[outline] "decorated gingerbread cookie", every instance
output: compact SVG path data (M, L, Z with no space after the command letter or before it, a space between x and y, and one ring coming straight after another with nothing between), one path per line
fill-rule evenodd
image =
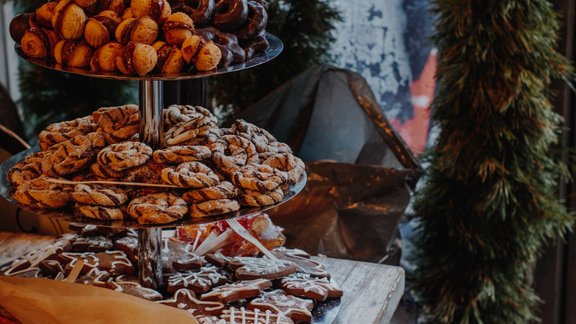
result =
M138 257L138 239L136 236L128 235L121 238L117 239L113 241L113 245L115 249L124 252L128 257L132 263L137 263Z
M77 252L102 252L111 249L113 245L111 240L103 236L83 236L77 238L72 244L72 251Z
M167 292L174 292L182 288L190 289L197 293L205 293L214 286L218 286L228 281L227 277L219 270L215 267L211 266L205 266L197 270L189 270L181 272L172 273L167 276Z
M293 296L288 294L283 289L278 289L270 292L265 292L257 298L253 299L248 305L248 309L252 310L257 309L264 311L270 311L275 314L281 314L286 316L297 322L312 322L312 316L311 312L314 306L313 301Z
M74 281L77 283L102 287L104 287L110 278L110 274L106 271L102 271L97 268L92 268L86 273Z
M107 251L95 253L93 252L77 253L63 253L59 255L59 259L65 266L65 272L68 273L76 264L78 260L82 260L84 264L81 273L85 274L93 268L109 272L113 276L125 274L132 274L134 271L134 267L124 252L120 251Z
M202 295L201 300L219 301L223 303L228 303L239 300L258 296L263 290L272 286L272 281L265 279L257 279L253 280L243 281L223 285L215 288L211 291Z
M228 262L228 267L235 270L235 274L238 279L244 280L261 278L273 280L292 274L298 270L296 264L286 260L274 260L266 258L246 257L235 257Z
M196 316L217 316L221 314L225 306L223 303L216 301L205 301L197 299L194 293L187 289L181 289L176 291L173 298L167 300L159 301L158 303L174 307L185 310L190 313Z
M127 280L125 274L117 277L114 281L108 280L104 286L104 287L115 291L120 292L140 298L152 301L157 301L162 300L163 296L157 291L153 289L147 288L140 285L139 283L132 280Z
M290 324L295 323L291 319L281 314L276 314L268 310L264 311L257 309L252 310L248 310L243 307L239 308L232 307L228 309L223 311L221 318L225 320L226 323L260 324Z
M343 291L331 284L329 280L325 278L315 278L305 274L293 274L293 275L283 278L280 285L288 294L301 297L309 298L320 301L324 301L328 298L335 298L343 296Z
M325 267L321 263L310 258L310 255L306 252L302 250L298 249L288 249L283 247L279 247L271 251L277 258L290 261L296 264L301 272L308 274L315 277L322 277L329 278L330 274L326 271Z
M196 270L200 268L205 262L204 258L196 255L192 251L192 246L191 244L179 241L173 238L166 238L163 240L162 257L163 272L170 273L177 271Z

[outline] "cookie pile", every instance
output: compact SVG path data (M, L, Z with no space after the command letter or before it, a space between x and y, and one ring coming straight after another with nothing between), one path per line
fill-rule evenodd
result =
M47 2L32 13L17 17L13 21L10 28L12 36L27 57L34 59L46 59L61 66L90 70L94 72L121 73L126 75L177 74L181 72L208 71L234 63L241 63L265 51L269 45L264 35L268 18L267 11L268 3L263 0L204 0L198 1L176 0L60 0Z
M173 105L164 110L165 148L154 150L138 140L139 112L135 105L100 108L89 116L50 125L39 134L40 151L27 156L8 171L8 178L12 185L13 197L23 204L42 209L61 209L72 205L79 216L103 220L118 220L130 217L142 224L165 224L187 217L204 217L237 211L243 206L263 207L280 202L286 190L304 175L305 167L303 161L293 155L289 146L279 142L265 130L242 120L236 120L230 128L219 128L217 118L203 107ZM170 188L138 186L91 184L80 183L73 185L54 183L53 178L75 181L105 181L155 184Z
M279 323L312 322L312 309L326 299L342 297L343 292L328 281L330 276L321 263L312 259L302 250L279 248L272 250L277 260L259 257L227 257L220 254L210 254L203 257L194 254L192 245L173 238L163 238L162 259L164 277L162 287L158 290L146 288L138 284L136 275L138 242L136 234L130 230L124 230L71 224L77 234L65 234L52 244L23 256L0 270L0 274L11 276L61 279L69 275L76 263L81 259L84 263L76 282L111 289L187 311L192 314L202 323Z

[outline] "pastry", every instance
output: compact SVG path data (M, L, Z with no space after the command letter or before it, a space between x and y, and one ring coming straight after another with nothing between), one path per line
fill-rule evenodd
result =
M250 301L247 308L251 310L259 309L262 311L270 311L275 314L280 314L290 318L296 322L303 322L310 323L312 320L312 316L311 312L314 307L313 301L293 296L288 294L281 289L277 289L269 292L265 292L258 297Z
M180 46L187 38L192 36L194 32L194 24L193 20L189 16L184 13L180 12L176 12L168 17L168 19L164 23L162 27L164 34L165 39L168 44Z
M43 27L48 28L52 28L52 17L54 14L55 9L57 4L56 2L47 2L35 10L35 15L37 23Z
M58 38L56 34L52 31L38 27L33 27L26 31L23 35L20 41L20 46L23 52L27 57L36 58L45 58L51 56L53 52L53 48L57 42Z
M138 106L134 105L122 105L124 106L108 107L101 108L92 114L93 119L104 132L104 135L109 143L117 143L131 138L138 132L140 119L139 118Z
M13 166L8 172L7 177L12 185L13 187L17 187L30 180L37 178L42 174L41 165L42 160L46 152L37 152L27 156L25 159L24 159Z
M194 218L211 216L216 215L224 214L236 211L240 209L238 201L231 199L218 199L214 200L210 200L202 202L196 203L190 205L190 216Z
M52 209L61 208L65 206L69 203L71 198L70 193L70 189L64 185L48 182L46 178L42 176L25 182L17 188L14 194L14 198L20 202L20 203L34 207Z
M273 154L267 158L261 163L264 165L268 165L272 167L282 173L284 177L288 180L288 184L293 184L297 183L305 172L305 165L303 161L297 157L289 153L276 153L278 154Z
M194 22L194 24L198 26L202 26L207 25L210 21L214 12L215 8L215 0L200 0L196 1L184 0L173 1L172 8L172 12L183 12L190 16Z
M245 23L248 17L248 5L247 0L219 0L216 4L214 14L212 20L212 25L218 29L224 31L232 31L237 29Z
M188 121L192 119L199 118L205 116L216 125L218 124L217 118L207 109L200 106L182 105L172 105L163 110L164 124L165 128L168 129L179 123Z
M153 301L158 301L162 300L163 296L157 291L153 289L148 288L141 286L138 282L130 281L124 281L124 277L127 275L119 275L115 281L110 280L105 283L104 288L110 289L115 291L124 293L129 295L148 300Z
M72 193L72 199L77 202L83 204L111 207L116 207L122 205L128 200L128 196L125 191L119 188L100 186L102 185L97 185L77 184Z
M70 140L56 144L50 148L50 152L42 159L42 170L44 174L51 176L61 176L77 172L87 168L94 158L99 150L105 145L105 139L98 133L90 133L86 135L78 135Z
M225 306L223 303L216 301L203 301L196 298L195 293L187 289L180 289L175 292L174 296L170 299L159 301L158 303L178 308L186 311L196 316L201 315L220 315Z
M207 27L202 29L198 29L196 32L197 34L207 41L213 41L220 49L222 53L222 57L227 56L231 56L231 62L237 63L241 63L245 61L245 53L244 49L240 46L236 35L229 33L224 32L213 27Z
M101 220L121 220L126 218L125 212L122 208L108 207L98 206L94 205L90 205L76 204L75 207L76 213L84 217Z
M42 150L46 150L54 145L71 139L78 135L84 135L96 131L96 125L92 120L91 116L87 116L85 117L77 118L73 120L60 122L51 124L46 127L45 130L41 131L39 135L39 145Z
M183 58L187 63L191 63L196 54L201 47L205 44L205 40L201 37L197 35L192 35L186 38L183 42L181 48Z
M152 156L152 149L145 144L140 142L128 141L110 145L99 152L97 157L98 163L115 171L121 171L144 164Z
M125 8L130 2L123 0L96 0L93 4L85 8L85 11L93 15L104 11L109 10L113 11L120 15L124 12Z
M239 119L234 122L230 128L233 133L251 140L259 153L265 152L284 153L292 153L292 151L288 145L277 141L277 140L274 136L264 129L241 119Z
M116 38L123 46L131 42L140 43L150 45L157 39L159 32L158 24L152 18L144 16L146 17L134 18L130 18L122 21L116 29L115 34Z
M97 0L74 0L75 3L79 6L85 8L91 6L95 4Z
M237 308L231 307L228 309L224 310L221 316L225 323L248 323L252 324L261 323L289 324L295 323L289 318L281 314L276 314L270 311L271 310L261 311L260 309L248 310L243 307Z
M161 41L157 41L151 46L156 50L157 54L157 62L153 73L168 74L178 74L182 69L185 63L183 59L182 54L179 48L175 45L171 45Z
M94 53L90 62L90 67L92 71L97 72L113 72L117 70L116 63L117 58L121 55L122 51L122 47L119 43L115 42L110 42L103 45L97 49Z
M220 62L222 55L219 47L211 41L205 43L202 47L200 47L195 56L194 65L198 71L210 71L216 68Z
M165 149L157 150L153 152L153 158L156 163L175 164L186 162L200 161L202 160L209 159L212 153L206 146L173 146Z
M56 44L54 48L54 57L57 63L63 66L66 66L78 68L85 68L89 65L92 55L92 49L84 42L78 42L70 40L66 40L62 39Z
M106 10L101 12L97 15L89 18L86 24L84 32L84 37L87 43L93 48L97 48L113 40L117 26L119 25L121 21L116 12L111 10Z
M176 125L170 129L165 134L164 141L166 146L173 146L187 144L198 137L202 139L209 135L212 129L218 129L217 125L209 116L203 116L194 118Z
M245 189L240 195L240 201L242 205L249 206L259 207L272 205L277 203L281 201L284 196L283 192L279 187L271 191L262 192L253 190Z
M184 200L172 194L166 193L156 193L147 195L133 199L129 204L127 208L128 213L141 224L160 224L169 223L180 219L185 216L188 210L188 206Z
M245 166L249 158L257 152L252 142L242 137L234 135L224 135L215 142L210 144L209 147L213 152L212 157L213 162L218 166L219 170L227 174L232 174L242 167Z
M81 38L83 33L87 17L83 9L71 0L62 0L55 6L54 13L52 16L52 25L56 33L64 39L71 40L75 40Z
M150 160L144 164L134 168L128 169L125 174L120 180L127 182L152 183L159 184L163 183L160 175L162 170L167 166L164 164L159 164ZM152 188L147 189L152 191Z
M258 55L266 51L269 47L269 43L264 35L258 35L253 39L242 43L242 47L244 48L245 58L247 61Z
M268 17L266 9L260 4L256 2L252 1L247 1L248 9L248 16L247 20L239 29L234 31L234 33L237 37L240 42L253 39L262 34L266 26L268 21Z
M214 186L204 188L196 190L186 191L182 196L182 198L191 204L198 203L210 200L223 199L230 199L234 198L238 195L238 191L236 187L231 183L227 181L223 181Z
M175 167L169 167L162 170L161 176L165 183L171 184L185 188L204 188L216 185L219 181L218 176L207 166L199 162L184 162Z
M105 167L101 165L97 162L95 162L91 164L89 168L92 174L94 174L97 178L102 179L118 179L123 176L122 172L115 171L110 168Z
M157 55L155 49L149 45L139 43L129 42L123 49L121 55L117 57L116 61L118 69L123 73L129 75L145 75L152 71L156 65L157 61Z
M136 18L148 16L158 22L164 22L171 14L171 8L169 2L166 0L132 0L130 4L133 15Z
M175 238L164 238L161 252L162 256L162 272L168 274L180 271L180 272L192 270L196 271L201 269L202 266L206 263L203 257L196 255L193 251L193 246L186 242L182 242Z

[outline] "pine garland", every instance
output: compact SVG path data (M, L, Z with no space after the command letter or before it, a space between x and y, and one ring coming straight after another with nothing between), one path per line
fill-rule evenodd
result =
M538 298L530 284L533 267L545 244L563 235L573 224L574 219L556 197L557 181L564 168L553 153L562 119L553 109L549 88L552 80L558 78L568 81L573 71L568 61L555 50L560 24L551 4L546 1L491 0L481 1L436 0L433 5L438 17L435 39L439 52L437 78L439 85L438 94L433 103L433 118L441 130L436 145L428 155L430 165L423 190L418 191L414 207L419 223L415 252L412 258L417 269L408 275L416 294L423 299L427 318L430 322L451 323L525 323L537 319Z

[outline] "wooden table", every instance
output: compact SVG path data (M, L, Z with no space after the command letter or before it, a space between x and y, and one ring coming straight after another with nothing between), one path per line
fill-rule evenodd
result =
M356 323L360 324L381 323L389 323L398 305L404 290L404 270L399 267L347 260L321 257L314 258L325 265L335 281L344 292L340 306L340 310L336 319L333 323ZM54 237L17 233L0 232L0 259L4 263L44 244L55 239Z

